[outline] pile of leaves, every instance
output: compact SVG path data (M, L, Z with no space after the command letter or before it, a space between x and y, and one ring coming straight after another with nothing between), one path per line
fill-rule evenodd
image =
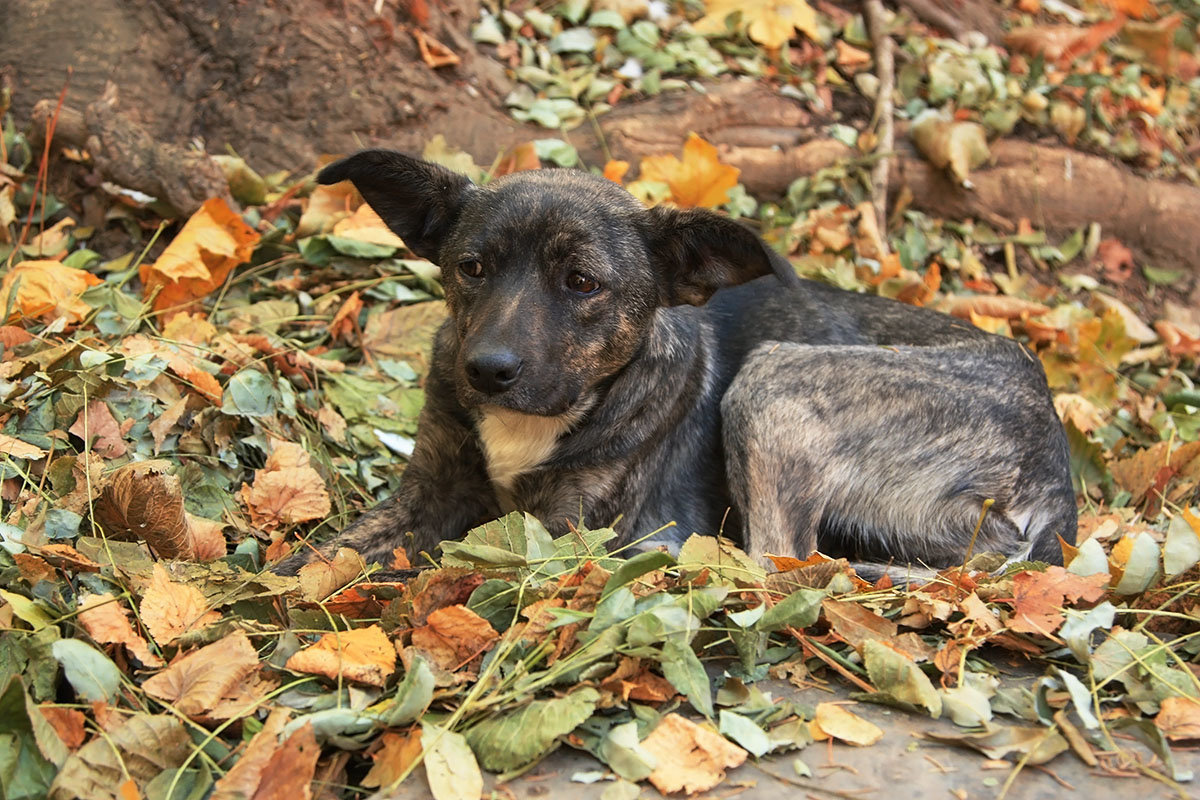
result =
M0 142L0 469L0 675L0 797L120 798L360 796L423 777L439 800L480 796L483 770L513 777L562 745L589 751L603 768L576 778L606 781L605 800L636 797L643 780L666 792L703 792L744 761L830 739L867 747L886 734L842 703L807 706L772 696L756 684L768 677L804 685L832 679L854 686L860 698L954 721L938 738L1009 762L1011 775L1061 755L1116 774L1144 773L1175 787L1192 777L1173 760L1170 743L1200 739L1200 521L1196 509L1200 484L1200 311L1182 299L1187 275L1145 262L1093 225L1056 240L1022 220L1011 234L981 222L930 219L899 204L883 232L870 201L869 159L849 161L795 182L782 202L757 202L703 138L643 161L627 188L648 204L718 207L753 224L808 277L945 311L1026 342L1044 363L1069 437L1081 510L1079 543L1064 546L1066 568L1024 563L996 576L986 553L929 581L864 583L842 561L776 559L770 574L727 541L696 534L676 556L611 549L612 530L582 528L554 540L535 519L510 514L442 547L413 581L381 583L350 549L284 579L266 567L303 541L325 539L396 487L414 437L431 334L445 317L437 268L412 256L349 186L315 187L310 176L260 176L235 157L223 158L241 212L214 198L187 221L163 220L155 199L103 184L83 204L56 199L47 169L9 119ZM729 18L717 2L659 42L633 17L622 28L605 8L568 4L537 24L495 15L500 47L515 41L519 57L571 32L568 13L616 32L615 47L650 71L636 41L675 60L658 66L663 85L681 64L764 65L765 78L838 25L841 59L862 22L821 3L811 31L800 1L766 5L760 19ZM929 79L914 89L913 117L954 101L983 124L998 98L969 102L976 66L991 87L1013 63L924 36ZM486 168L435 138L424 155L483 182L515 170L579 162L562 138L522 144ZM1028 686L1001 685L989 660L999 651L1044 663L1046 673ZM546 74L584 67L583 93L609 73L552 57ZM814 93L837 72L815 46ZM632 165L611 161L591 169L622 182ZM818 794L801 753L794 781ZM958 76L944 98L933 91L937 74ZM528 112L553 93L532 83ZM1195 131L1158 116L1184 142ZM781 32L775 16L788 7L792 25Z

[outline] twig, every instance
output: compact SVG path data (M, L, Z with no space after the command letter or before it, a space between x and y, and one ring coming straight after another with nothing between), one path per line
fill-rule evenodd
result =
M887 16L881 0L863 0L864 15L874 51L875 68L879 83L875 100L874 121L877 137L875 152L880 155L872 170L873 202L879 232L886 242L888 179L891 155L894 150L893 99L895 84L894 51L893 43L887 30Z

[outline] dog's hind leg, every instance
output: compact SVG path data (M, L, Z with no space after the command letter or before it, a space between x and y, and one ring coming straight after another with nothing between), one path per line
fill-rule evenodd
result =
M1039 365L1014 343L990 339L936 347L814 346L768 342L752 352L722 401L722 424L728 480L748 551L757 558L767 552L804 557L814 550L878 565L940 567L963 562L977 524L980 528L973 552L999 552L1012 559L1058 560L1055 533L1072 542L1076 531L1065 438L1051 405ZM995 501L984 514L985 499Z

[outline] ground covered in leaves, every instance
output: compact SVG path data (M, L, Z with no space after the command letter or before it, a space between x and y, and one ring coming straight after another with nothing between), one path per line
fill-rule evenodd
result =
M348 186L315 187L309 174L259 176L234 156L224 161L240 211L215 198L186 220L162 220L155 200L109 185L63 200L49 190L48 163L7 118L0 153L0 307L0 467L0 676L0 796L7 798L356 797L425 779L438 800L480 797L482 770L516 776L559 746L591 752L606 800L637 797L645 781L664 793L707 791L744 760L796 750L796 782L809 786L803 748L820 739L869 746L885 734L844 703L782 703L754 686L768 676L806 686L834 679L856 687L858 699L952 720L962 730L940 737L1006 763L1010 777L1058 757L1080 759L1104 775L1146 774L1186 795L1171 748L1200 738L1200 521L1196 509L1200 472L1200 311L1185 303L1187 272L1146 263L1095 226L1053 237L1023 221L1011 235L976 221L932 219L898 206L879 230L868 176L874 155L795 181L782 203L758 203L699 136L640 164L626 186L645 202L717 207L755 223L808 277L939 309L1028 343L1044 363L1070 440L1081 511L1080 542L1064 546L1067 568L1028 563L993 576L985 553L927 583L867 585L839 561L776 559L769 573L727 541L696 534L678 555L610 551L611 530L583 528L554 540L536 520L513 514L444 545L409 583L378 582L352 550L284 579L264 567L305 540L326 538L396 486L415 431L430 335L444 317L436 267L414 258ZM1195 17L1162 4L1123 0L1107 5L1021 0L1006 50L957 44L900 18L893 21L915 67L896 84L923 151L965 181L987 136L1025 124L1159 172L1195 178ZM652 93L725 69L784 83L816 103L875 86L861 17L820 3L748 3L739 18L716 0L706 8L577 3L483 14L474 34L508 60L525 87L512 97L513 114L561 128L627 93ZM510 171L578 160L567 141L550 137L504 154L486 168L434 139L424 154L483 182ZM1001 687L984 653L1001 648L1046 667L1026 688ZM828 132L870 153L872 133L838 122ZM624 182L632 166L613 162L592 167Z

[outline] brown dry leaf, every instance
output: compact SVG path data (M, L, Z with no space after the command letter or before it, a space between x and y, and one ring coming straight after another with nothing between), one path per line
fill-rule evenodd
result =
M498 634L487 621L463 605L452 605L435 611L429 615L427 625L412 631L412 646L428 653L436 664L447 671L456 670L491 648L498 639Z
M1132 276L1135 266L1132 251L1118 240L1109 238L1101 241L1097 251L1097 260L1103 268L1103 277L1111 283L1123 284Z
M345 181L334 185L318 185L308 198L303 212L297 225L296 236L303 237L330 232L335 224L352 213L362 202L361 198L351 182Z
M40 705L39 711L51 725L59 737L70 750L75 750L81 746L86 738L85 724L86 720L85 714L79 710L48 705Z
M601 683L602 689L620 697L625 701L632 699L643 702L658 703L668 700L678 694L672 684L664 678L651 672L648 665L643 665L640 659L626 657L621 660L616 670Z
M140 618L152 637L160 646L168 644L186 632L202 629L219 620L221 616L215 611L209 610L207 601L202 593L195 586L172 582L162 563L155 563L150 584L144 595L139 608Z
M642 158L639 179L645 181L658 181L666 183L670 189L670 202L679 207L718 207L727 201L729 192L737 183L740 172L737 168L721 163L718 158L716 148L692 132L684 144L682 160L672 154Z
M94 573L99 572L101 568L99 564L76 550L73 546L65 544L49 544L36 548L37 553L46 561L56 567L73 571L79 573Z
M1129 505L1136 506L1147 494L1154 485L1160 469L1169 464L1168 442L1160 442L1151 447L1137 451L1133 456L1115 461L1109 465L1109 469L1117 485L1131 493Z
M186 411L188 401L187 397L180 397L153 421L147 424L155 443L155 455L157 456L164 443Z
M1106 421L1106 414L1088 399L1079 394L1069 393L1063 393L1054 395L1054 406L1059 416L1064 422L1069 421L1080 431L1084 433L1089 433L1103 426Z
M115 470L96 503L95 516L105 533L114 538L147 542L161 558L190 558L192 549L183 504L182 493L178 477L164 473L165 462L140 462Z
M199 716L212 709L223 697L232 692L252 673L258 668L258 655L244 632L237 631L174 662L165 670L149 678L141 687L151 696L172 704L181 713L191 717Z
M35 460L43 457L48 453L44 450L14 437L4 434L0 434L0 455L7 456L14 458Z
M16 288L16 296L12 300L12 314L6 322L11 323L19 320L43 318L48 321L65 317L70 322L79 322L93 310L79 298L85 290L102 282L100 278L86 271L72 268L52 260L30 260L21 262L10 268L0 283L0 309L8 308L12 291Z
M216 781L211 800L242 800L253 797L259 785L264 770L279 747L278 738L290 716L290 710L276 706L271 712L260 731L255 734L238 760L227 773Z
M428 373L432 336L446 319L447 312L443 301L428 301L399 307L369 316L363 335L362 348L374 358L408 361L419 374Z
M1043 304L1014 297L1001 295L957 296L951 295L946 297L941 310L964 319L970 319L973 314L1008 320L1040 315L1049 311L1048 307Z
M1165 320L1160 320L1154 324L1154 328L1162 339L1168 351L1172 355L1181 357L1200 358L1200 337L1189 334L1187 330L1172 322Z
M707 14L693 25L696 32L706 35L719 35L727 31L727 18L734 12L741 12L741 25L746 28L751 39L769 48L779 49L792 37L794 30L804 33L810 40L820 41L816 12L803 0L705 0Z
M397 653L390 640L377 624L368 627L323 635L317 643L292 655L285 665L287 669L336 679L340 675L345 679L383 688L388 677L394 672Z
M391 230L368 204L362 203L355 212L337 222L333 227L332 232L336 236L363 242L398 248L405 246L401 238Z
M106 593L80 597L78 620L93 640L101 644L123 644L146 667L161 667L164 662L150 651L148 642L133 629L124 606L111 594Z
M305 723L276 749L261 772L261 778L251 800L312 800L312 782L320 749L311 723Z
M354 291L343 303L331 319L329 327L330 336L334 339L348 342L352 340L352 336L357 330L357 322L358 316L363 307L363 303L359 291Z
M171 371L189 387L218 407L223 399L223 388L214 376L197 365L193 360L202 361L204 357L194 352L195 348L185 348L160 340L152 340L142 335L126 336L121 342L120 349L126 356L155 355L166 361Z
M812 724L816 729L813 733L821 733L852 745L861 746L873 745L883 737L883 730L869 721L852 713L836 703L826 702L817 705L815 717Z
M176 313L187 310L187 306L205 296L223 283L230 272L237 266L248 261L260 236L220 198L212 198L204 203L192 216L153 264L143 264L138 273L144 286L143 297L154 297L153 305L154 311Z
M351 582L364 573L366 565L361 556L351 548L340 548L331 561L316 560L305 565L298 572L301 597L308 601L316 601L324 599Z
M1109 582L1109 576L1102 573L1084 577L1067 572L1063 567L1052 566L1043 572L1024 571L1013 577L1013 602L1014 614L1007 625L1012 631L1050 635L1066 620L1061 610L1065 603L1084 602L1095 602L1105 595Z
M526 142L514 146L502 157L493 171L493 176L498 177L516 172L538 169L542 166L533 142Z
M657 765L649 777L650 782L663 794L683 791L690 795L713 788L724 779L726 769L735 768L745 761L747 752L709 729L702 727L675 713L665 716L641 745L657 759Z
M104 458L119 458L127 452L127 446L124 441L122 426L115 419L106 403L101 400L94 400L80 412L69 432L79 437L95 452Z
M1200 739L1200 701L1194 698L1182 696L1172 696L1164 699L1161 703L1159 712L1153 721L1169 740L1189 740Z
M11 555L18 568L21 578L31 586L42 580L55 581L55 570L50 564L40 557L27 553L17 553Z
M218 333L217 329L207 318L205 314L198 312L177 314L170 319L163 328L161 336L165 340L178 344L207 345ZM200 352L193 348L191 352Z
M381 748L371 755L373 762L371 769L361 781L361 785L368 788L386 788L395 783L400 776L421 753L421 728L415 727L406 734L386 731L380 738Z
M255 525L266 530L274 530L287 525L323 518L330 513L331 503L324 479L311 467L307 453L301 446L287 442L276 442L264 468L256 471L253 485L242 484L241 496Z
M191 555L187 557L196 561L206 562L222 558L226 555L225 523L195 516L185 511L186 519L191 542Z
M75 219L65 218L53 226L32 237L21 249L29 255L39 258L57 260L65 256L71 242L70 228L76 227Z
M26 343L32 340L32 334L22 328L10 325L0 325L0 343L5 349L5 358L10 358L12 354L9 351L13 348Z
M897 636L898 630L896 623L871 611L858 603L827 598L821 604L833 631L859 652L866 642L872 640L891 640Z
M460 64L460 59L453 51L419 28L412 28L411 31L417 42L422 58L428 66L435 69L447 66L454 66Z
M1005 36L1004 43L1010 50L1031 55L1042 55L1047 61L1066 62L1097 49L1107 40L1120 31L1126 20L1119 14L1116 18L1088 27L1069 25L1035 26L1022 27L1012 31Z

